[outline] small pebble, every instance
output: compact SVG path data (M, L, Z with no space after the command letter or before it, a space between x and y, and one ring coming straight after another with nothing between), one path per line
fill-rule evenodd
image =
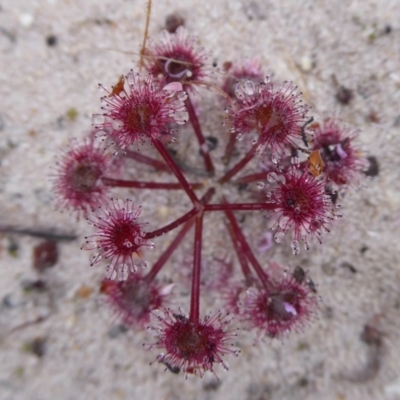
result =
M348 262L342 262L340 266L345 269L346 269L352 273L357 273L357 269L351 264Z
M323 308L323 314L325 317L325 318L329 319L333 319L334 317L334 311L332 307L328 306L327 307L326 306L324 310Z
M17 296L11 293L9 293L5 295L2 300L2 305L6 308L7 308L11 309L16 307L20 304L19 303Z
M225 72L229 71L233 64L231 61L227 61L225 62L224 62L222 67Z
M299 378L298 385L301 387L307 387L309 383L308 379L305 377L304 377L300 379Z
M206 139L205 140L209 151L212 151L216 149L218 145L218 138L217 138L213 136L208 136L204 138Z
M364 326L364 329L360 337L362 341L368 345L373 346L381 346L382 344L382 339L383 337L382 332L373 325L368 324Z
M300 68L301 68L303 72L309 72L312 68L312 62L311 58L307 56L303 56L301 59L300 64Z
M53 47L57 45L58 40L56 36L51 34L47 36L46 41L46 42L49 47Z
M388 34L387 35L391 33L392 32L392 28L391 25L386 25L384 29L384 34Z
M67 110L66 115L69 120L74 121L75 121L78 116L78 112L75 108L71 108Z
M265 20L267 16L266 11L267 10L266 6L267 5L262 3L262 7L259 2L253 1L249 1L251 2L245 2L243 8L243 10L245 14L249 20Z
M54 266L58 260L58 250L57 243L53 241L48 240L34 247L33 252L33 268L37 270L38 272L42 272L49 268Z
M363 245L360 249L360 253L363 254L367 251L368 251L369 247L364 245L364 247Z
M83 299L87 299L93 293L93 289L91 287L84 285L83 285L77 290L76 295L76 296Z
M47 285L45 281L38 279L40 280L30 280L26 279L21 281L21 285L24 291L29 292L34 292L32 291L39 292L45 292L47 289Z
M368 169L364 171L364 174L367 176L374 177L378 175L379 175L379 164L375 156L368 156L367 158L370 164L369 165Z
M214 391L218 390L221 385L221 382L222 381L213 379L209 381L204 383L203 386L203 390L206 391Z
M370 110L369 114L368 112L367 120L373 123L379 123L380 121L380 119L376 111L374 110Z
M32 25L34 21L34 17L33 15L28 13L24 13L19 16L19 21L22 26L27 28L31 26Z
M28 352L32 353L38 357L40 358L43 357L46 351L46 343L47 339L42 337L36 337L31 341L24 344L23 349Z
M353 98L353 92L352 90L347 88L342 85L337 89L336 96L335 96L338 102L344 105L348 105Z
M11 257L16 258L18 255L19 248L19 244L13 239L10 239L10 241L8 247L8 252Z
M178 28L178 27L183 26L185 22L183 17L180 14L176 13L172 13L174 14L170 14L166 17L165 26L166 28L169 33L175 33Z
M113 339L127 332L128 330L128 329L125 325L119 324L120 325L116 325L109 329L108 333L107 334L109 338Z

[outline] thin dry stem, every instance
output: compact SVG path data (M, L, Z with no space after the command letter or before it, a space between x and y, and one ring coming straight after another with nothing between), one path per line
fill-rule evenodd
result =
M139 67L140 69L144 66L143 59L146 49L146 44L148 35L148 31L150 22L151 11L152 5L152 0L148 0L147 2L146 21L142 44L140 54Z

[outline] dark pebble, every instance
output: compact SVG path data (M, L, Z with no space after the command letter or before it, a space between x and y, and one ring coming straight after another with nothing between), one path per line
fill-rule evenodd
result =
M370 164L367 170L364 171L364 174L367 176L375 177L376 176L379 174L379 164L375 156L368 156L367 158Z
M175 13L171 14L170 14L166 17L165 26L166 28L169 33L175 33L179 26L183 26L185 22L183 17L179 14Z
M353 91L341 85L338 89L335 96L338 102L344 105L348 105L353 98Z
M55 47L57 45L58 41L57 37L56 36L51 34L52 35L48 35L46 39L46 42L49 47Z
M58 250L57 243L53 241L48 240L34 247L33 252L33 268L37 270L38 272L42 272L49 268L54 266L58 260Z
M29 344L29 347L30 351L38 357L40 358L44 356L46 351L46 338L40 337L36 337L36 338L32 340Z
M128 330L128 329L125 325L119 324L120 325L116 325L110 328L107 334L109 338L113 339L127 332Z

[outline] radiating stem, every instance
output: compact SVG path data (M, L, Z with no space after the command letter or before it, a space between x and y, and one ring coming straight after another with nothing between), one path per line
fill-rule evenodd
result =
M269 291L273 291L274 287L267 275L264 271L256 258L253 253L239 225L232 211L230 210L226 210L225 213L228 219L237 238L240 242L242 248L245 255L253 266L253 268L265 287Z
M182 184L178 183L169 183L153 182L137 181L123 180L104 177L102 181L106 186L115 187L137 188L146 189L156 189L177 190L183 190ZM203 183L190 183L193 189L197 189L203 187Z
M226 203L218 204L210 204L205 206L204 209L205 212L210 211L208 212L215 211L225 211L229 210L234 211L245 211L268 210L274 210L276 207L276 205L272 203L268 203L246 203L230 204Z
M162 235L171 231L187 221L191 218L193 217L201 211L195 208L194 208L176 220L169 224L161 228L154 231L145 233L144 235L144 239L152 239Z
M155 277L162 268L166 262L182 241L185 236L194 223L194 219L190 219L192 220L187 221L178 234L172 242L164 252L153 266L149 273L145 277L145 281L149 282L155 278Z
M190 184L187 181L182 172L174 161L162 142L157 139L152 139L152 142L172 171L193 203L195 205L200 204L198 199Z
M195 219L193 218L188 220L181 230L167 249L159 259L153 266L150 272L147 274L145 279L149 282L155 277L175 250L194 223ZM206 192L201 199L201 203L205 204L210 201L215 192L215 188L211 187ZM185 218L196 209L194 209L188 213L184 215L181 219ZM202 211L196 211L199 213ZM172 224L169 225L172 226Z
M195 233L194 240L193 265L192 283L191 294L191 301L189 318L192 323L196 324L199 322L200 312L199 314L200 302L200 288L201 266L202 235L203 227L203 212L196 217Z
M249 267L247 258L245 256L242 246L241 242L239 241L233 228L231 224L228 224L227 228L229 233L236 253L244 275L246 279L247 282L250 282L252 277L251 275L251 271Z
M189 95L185 101L185 105L187 109L189 115L189 119L192 125L197 138L200 145L200 151L204 159L205 166L207 171L209 172L210 176L213 176L215 172L214 166L210 155L208 147L201 129L197 115L190 98Z
M206 193L202 196L200 200L201 200L202 204L205 205L210 201L211 201L212 197L214 196L215 192L216 191L214 187L211 187L207 189ZM204 210L204 207L203 208Z
M151 239L162 235L174 229L180 225L184 223L201 212L207 203L212 197L215 193L215 188L211 187L205 193L200 200L201 207L195 207L191 210L176 220L169 224L163 227L152 232L145 233L144 238L147 239Z
M263 180L267 178L271 171L265 171L257 173L247 175L239 178L233 183L237 184L245 184Z
M217 181L221 184L227 183L226 182L235 175L248 164L251 160L256 152L257 149L259 145L258 141L252 147L243 159L242 159L230 170L222 177Z

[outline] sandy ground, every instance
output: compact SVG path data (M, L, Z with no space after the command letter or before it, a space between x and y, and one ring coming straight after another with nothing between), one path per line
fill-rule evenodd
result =
M79 250L83 235L91 229L69 215L55 212L49 177L55 157L71 138L84 136L90 128L91 114L99 109L98 81L109 86L136 64L144 25L145 1L87 0L80 5L72 0L2 0L0 9L0 222L27 229L53 230L79 236L76 240L59 242L60 255L56 265L39 276L32 267L32 250L41 240L28 235L0 233L0 399L38 400L57 399L222 399L259 400L276 399L371 400L400 398L400 273L397 241L400 221L399 149L400 145L400 4L397 0L333 1L260 0L256 1L155 1L149 34L156 37L163 28L166 15L177 10L184 16L187 27L211 53L210 63L257 57L278 80L291 79L303 90L305 101L312 106L314 115L335 115L360 131L360 143L379 162L380 174L343 199L343 217L321 248L316 247L287 262L292 265L299 263L309 269L322 297L317 318L300 333L281 341L265 341L253 346L254 336L244 332L237 341L243 355L229 359L230 371L217 370L220 382L208 375L201 379L171 374L158 365L148 366L157 353L144 351L140 345L148 339L144 333L123 332L99 299L98 290L101 270L88 267L88 254ZM382 346L369 346L359 339L367 323L375 323L381 334ZM353 91L353 98L348 105L339 104L335 96L341 85ZM46 282L47 290L27 289L37 278ZM155 197L147 202L150 212L157 212ZM284 258L285 254L276 249L276 256ZM57 37L54 44L49 36Z

